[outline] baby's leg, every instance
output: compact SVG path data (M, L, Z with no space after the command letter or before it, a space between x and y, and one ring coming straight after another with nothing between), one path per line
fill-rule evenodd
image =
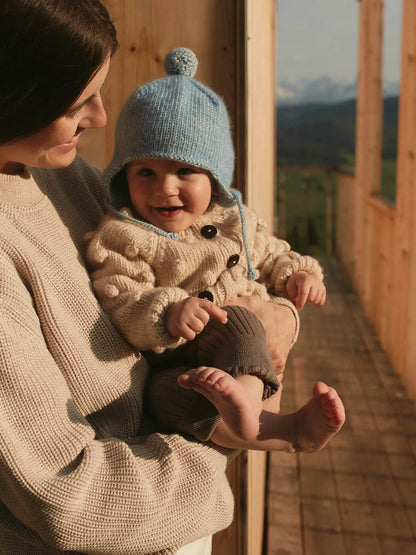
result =
M267 410L268 400L263 403L263 411L260 417L261 423L258 440L267 444L271 442L269 451L273 449L274 438L287 441L292 444L294 450L304 452L314 452L323 448L342 427L345 421L345 411L344 406L335 389L322 382L317 382L313 388L313 396L306 404L293 413L285 415L275 414Z
M224 434L228 431L230 435L229 439L236 437L243 440L250 440L256 438L260 431L260 422L259 418L262 408L262 398L264 387L262 380L253 375L242 375L234 378L226 372L216 368L203 366L186 372L178 377L178 384L187 389L192 389L203 395L216 407L221 418L221 424ZM215 442L216 430L210 439Z
M343 404L336 391L322 382L316 383L313 389L313 397L302 407L292 414L282 415L275 412L274 395L264 401L262 405L263 409L259 416L256 399L256 393L249 392L252 387L257 385L253 376L242 376L250 380L235 380L227 374L217 369L205 367L189 371L177 379L182 387L194 389L203 395L215 405L221 417L210 439L216 444L231 448L292 452L296 451L313 452L322 449L341 428L345 420L345 412ZM258 434L252 435L257 428Z
M279 387L267 344L267 340L265 330L261 322L254 313L244 308L236 306L229 306L225 307L227 314L227 322L223 324L212 318L202 332L197 337L197 366L211 367L223 370L235 378L244 375L256 376L262 380L264 386L260 397L264 399L277 391Z
M244 440L255 438L259 432L259 416L262 406L262 400L278 389L279 385L273 367L267 344L266 335L263 325L254 313L242 307L234 306L224 308L227 312L227 322L223 324L212 318L196 340L198 368L189 371L177 381L183 388L192 389L201 394L215 406L222 419L218 425L230 434ZM215 442L215 436L211 439Z

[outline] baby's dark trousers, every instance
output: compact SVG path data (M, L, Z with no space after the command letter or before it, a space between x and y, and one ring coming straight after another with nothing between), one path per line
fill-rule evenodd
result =
M178 376L191 368L206 366L218 368L225 371L234 377L250 374L258 376L264 383L263 401L278 390L279 384L274 371L267 343L265 330L261 322L254 313L244 308L236 306L224 307L228 315L227 323L223 324L213 317L201 333L193 340L176 349L166 351L160 355L145 353L150 369L146 398L148 408L156 421L160 431L192 434L201 441L208 441L220 418L216 409L202 394L190 389L183 389L177 382Z

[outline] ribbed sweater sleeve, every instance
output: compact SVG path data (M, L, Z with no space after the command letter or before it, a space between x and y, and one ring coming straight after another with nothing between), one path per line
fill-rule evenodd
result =
M37 172L35 181L29 177L0 181L0 552L13 554L70 552L96 554L172 554L182 545L227 526L232 518L232 498L225 475L226 455L208 445L189 442L177 435L141 435L142 402L147 370L145 363L120 336L101 310L94 296L83 261L84 233L95 227L103 213L88 180L95 179L98 186L98 175L78 161L69 170Z
M323 281L323 272L322 268L317 260L310 256L300 254L292 250L288 242L268 233L266 223L261 219L256 217L253 212L246 208L246 214L248 222L256 221L253 245L253 256L256 268L259 272L259 281L267 285L268 291L276 295L284 297L287 296L286 287L287 280L293 273L301 270L313 274ZM253 223L250 224L254 227Z

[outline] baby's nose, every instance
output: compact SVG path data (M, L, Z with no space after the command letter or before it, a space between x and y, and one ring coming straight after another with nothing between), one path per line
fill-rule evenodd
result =
M167 195L174 195L178 194L179 189L178 188L178 180L177 176L169 173L162 176L159 182L159 189L162 194Z

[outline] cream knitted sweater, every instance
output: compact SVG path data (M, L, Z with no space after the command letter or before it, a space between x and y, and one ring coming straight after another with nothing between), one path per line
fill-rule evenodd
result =
M167 237L144 226L132 218L129 210L125 208L119 216L108 212L95 233L91 235L86 259L94 270L92 276L93 284L102 305L131 344L139 350L153 350L157 352L180 345L184 340L170 335L165 328L165 313L169 306L190 296L208 295L218 306L239 296L253 295L263 300L272 300L273 296L286 297L286 281L294 271L305 270L323 279L322 269L316 259L308 256L302 256L291 250L288 243L269 234L264 222L244 205L246 234L252 265L257 270L258 280L247 279L248 265L242 234L241 218L237 207L227 208L214 204L202 217L175 238Z
M188 441L177 435L141 435L143 389L147 372L145 363L115 330L96 300L83 261L85 250L84 234L97 226L103 215L104 196L99 173L78 158L69 168L57 170L35 170L22 176L0 175L0 554L53 554L63 552L98 554L172 554L182 545L226 527L232 519L232 497L225 475L226 455L210 446Z

